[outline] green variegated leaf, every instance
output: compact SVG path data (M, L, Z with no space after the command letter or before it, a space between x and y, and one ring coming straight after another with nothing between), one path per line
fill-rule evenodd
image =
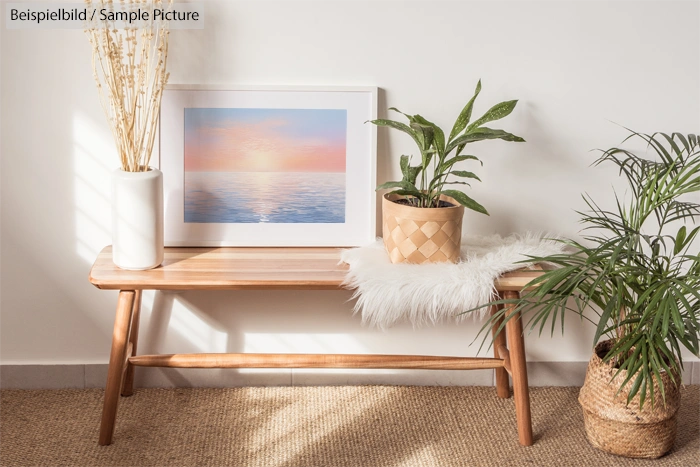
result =
M481 90L481 80L479 80L476 87L475 92L473 96L465 106L456 120L452 129L449 136L449 141L450 141L465 129L469 122L471 118L473 106L475 101Z
M435 125L429 122L419 115L410 115L405 113L394 107L391 107L390 110L400 113L406 117L409 121L409 127L414 130L418 138L417 142L422 151L428 150L433 143L436 129L442 131ZM444 141L444 134L443 139Z
M418 123L411 123L409 128L413 129L418 136L420 141L422 142L421 151L426 151L430 148L433 143L434 135L434 130L431 126Z
M438 126L419 115L412 116L415 124L431 127L433 131L433 143L437 151L439 157L442 159L444 154L445 146L445 139L444 132Z
M486 123L504 118L511 113L516 106L518 100L510 100L512 101L507 101L497 104L490 109L480 118L468 126L466 132L468 133Z
M471 172L465 171L452 171L451 174L459 177L475 179L479 181L481 181L479 177L475 174Z
M471 134L485 136L493 137L507 141L516 142L526 142L523 138L512 134L500 129L493 129L485 127L480 127L472 131Z
M426 198L425 194L417 190L399 190L392 192L394 193L403 196L413 197L422 200Z
M424 170L424 174L425 173L425 169L428 168L434 154L435 154L435 150L433 149L429 149L431 150L423 151L421 155L422 159L422 166Z
M415 185L418 174L422 171L422 166L410 166L409 156L403 155L400 160L400 165L403 176L403 180L412 184Z
M380 185L376 189L376 191L387 189L398 188L406 190L411 190L418 191L414 184L407 181L391 181Z
M453 198L466 208L488 215L489 215L488 211L480 204L462 192L457 190L443 190L442 193Z
M484 127L482 127L473 132L469 132L458 137L447 146L446 151L448 153L456 147L463 144L467 144L479 141L493 139L500 139L512 142L525 142L523 138L501 130L496 130Z
M403 132L411 136L419 147L422 147L422 141L418 137L417 133L407 125L403 123L385 119L378 119L369 121L369 122L379 126L383 126L393 128Z
M403 175L406 176L407 170L409 166L410 161L410 157L406 155L402 155L400 158L400 167Z
M438 167L438 172L443 173L453 166L457 162L468 160L476 160L480 162L483 167L483 163L477 157L470 155L465 155L463 156L456 156L445 161Z
M401 111L395 107L390 107L388 110L394 111L403 115L407 118L408 118L409 122L413 123L413 116L412 116Z
M462 143L464 144L460 144L457 148L457 155L461 155L462 151L463 151L466 144Z

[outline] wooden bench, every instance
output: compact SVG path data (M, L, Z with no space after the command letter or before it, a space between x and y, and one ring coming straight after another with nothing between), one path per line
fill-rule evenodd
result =
M334 248L165 248L165 260L159 268L143 271L121 270L111 260L111 247L106 247L98 256L90 272L89 281L100 289L119 290L99 439L99 445L108 445L112 442L119 397L133 394L134 366L188 368L361 368L384 369L437 369L446 370L495 369L497 395L504 399L510 396L508 374L512 376L519 441L524 446L533 444L525 354L521 319L511 319L506 322L506 332L498 335L494 342L495 358L400 355L211 353L160 355L137 355L141 290L240 290L263 289L294 290L324 290L341 288L348 266L339 263L340 249ZM494 286L504 298L518 298L523 287L539 273L525 270L506 274L495 281Z

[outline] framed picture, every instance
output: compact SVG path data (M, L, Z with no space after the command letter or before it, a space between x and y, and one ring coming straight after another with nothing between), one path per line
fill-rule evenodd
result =
M163 94L160 118L160 165L164 178L165 246L359 246L375 240L376 126L365 122L376 118L377 88L369 87L246 87L168 86Z

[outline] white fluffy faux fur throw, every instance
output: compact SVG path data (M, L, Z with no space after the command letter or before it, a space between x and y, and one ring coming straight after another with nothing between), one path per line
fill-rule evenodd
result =
M494 298L494 280L503 273L528 266L518 261L527 260L526 256L542 256L563 252L563 244L531 234L522 236L511 236L503 238L498 235L464 237L462 241L461 258L460 263L403 264L391 264L381 239L371 245L343 251L341 260L349 264L349 271L345 283L346 287L355 289L354 296L357 300L354 312L361 312L363 323L385 328L407 318L414 326L439 322L447 318L461 319L470 314L458 314L488 302Z

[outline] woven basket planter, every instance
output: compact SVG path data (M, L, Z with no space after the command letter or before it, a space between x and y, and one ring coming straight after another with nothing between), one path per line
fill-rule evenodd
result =
M612 346L612 341L604 341L597 345L588 366L585 381L579 395L579 401L583 409L585 430L588 440L593 446L606 452L627 457L642 458L657 458L668 452L673 446L677 429L677 413L680 403L680 395L679 388L665 372L661 374L667 401L664 405L657 383L654 383L655 402L653 409L649 397L645 401L643 411L639 409L640 397L638 393L627 406L626 400L633 381L628 382L616 397L619 385L626 377L625 369L611 382L616 370L610 363L604 363L602 359Z
M392 263L399 263L403 262L419 264L430 262L457 262L460 256L462 218L464 213L464 207L452 198L443 195L440 199L454 206L441 208L418 208L393 202L404 197L391 193L384 195L382 204L383 222L383 238L386 249Z

